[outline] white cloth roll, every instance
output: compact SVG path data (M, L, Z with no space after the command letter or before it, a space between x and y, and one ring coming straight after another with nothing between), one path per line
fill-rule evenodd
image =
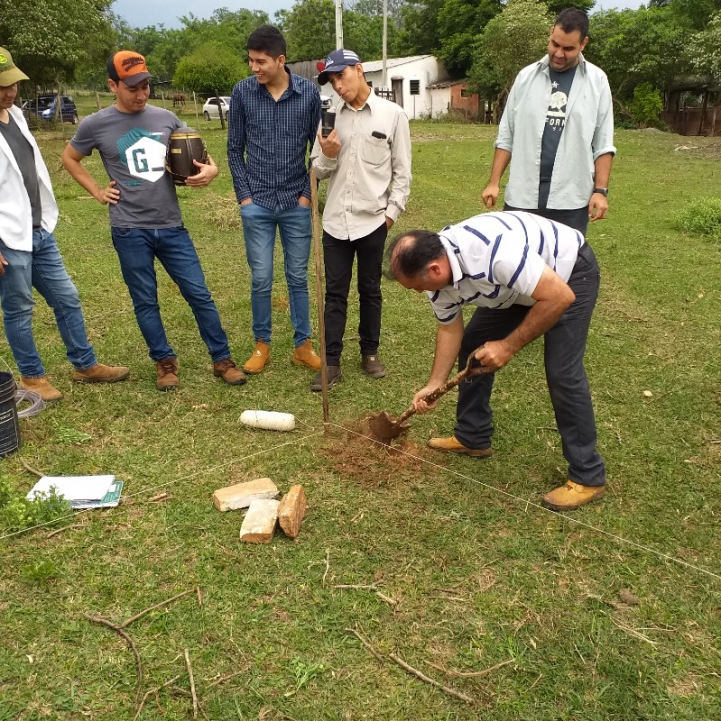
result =
M292 414L269 411L255 410L246 410L241 415L240 422L250 427L278 431L292 431L295 427L295 419Z

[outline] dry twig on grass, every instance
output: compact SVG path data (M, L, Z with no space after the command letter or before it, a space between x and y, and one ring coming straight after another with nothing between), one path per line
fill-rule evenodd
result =
M383 594L381 591L375 591L376 595L379 599L388 604L394 607L399 603L399 601Z
M119 626L104 618L84 613L83 616L90 621L101 625L105 625L117 633L127 642L134 654L136 666L137 680L135 695L135 703L138 704L143 680L143 673L141 660L136 646L132 638Z
M119 628L124 628L146 615L150 612L167 605L184 596L194 593L199 593L198 587L185 591L171 598L147 608L119 625Z
M326 579L329 571L329 549L326 549L325 566L325 570L324 574L322 578L322 587L326 587L325 586Z
M442 684L426 676L421 672L408 664L402 659L394 653L390 653L388 657L395 662L405 670L423 681L438 688L444 692L469 704L475 704L475 700L464 694Z
M196 693L193 672L188 649L187 648L183 650L188 673L193 706L193 718L197 719L199 705Z
M446 693L467 703L472 704L476 703L474 699L464 694L446 686L426 676L421 672L409 665L394 653L389 653L388 657L408 672L415 676L426 683L432 685ZM346 628L346 632L351 633L356 636L365 648L374 655L377 660L382 663L384 659L373 647L368 640L363 637L356 629Z
M384 659L362 635L356 630L351 628L347 628L345 632L351 633L357 637L361 643L368 651L372 653L379 662L383 663Z
M137 721L143 709L146 702L151 695L156 695L156 701L158 692L167 687L171 685L181 677L178 675L161 685L146 692L141 701L139 705L136 713L134 717L133 721Z
M29 472L41 478L45 475L31 466L25 461L23 457L17 456L22 466Z
M77 523L60 528L50 532L46 535L46 539L49 539L56 535L57 535L67 530L75 528L80 528L84 527L85 523Z
M346 584L340 584L331 586L333 589L350 590L371 590L375 591L377 588L377 584L373 583L373 584L364 585Z
M452 677L473 678L481 677L487 675L500 668L514 662L516 659L510 659L503 662L501 662L489 668L476 672L459 672L447 669L439 665L429 662L429 665L439 670Z

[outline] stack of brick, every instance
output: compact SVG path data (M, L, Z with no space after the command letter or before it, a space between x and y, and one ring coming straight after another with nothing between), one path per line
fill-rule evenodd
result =
M297 538L306 510L306 496L302 485L294 485L280 501L274 499L279 491L270 478L261 478L249 482L241 483L215 491L213 495L214 506L221 512L248 507L248 511L240 529L240 541L252 543L267 543L271 542L278 521L282 530L290 538Z

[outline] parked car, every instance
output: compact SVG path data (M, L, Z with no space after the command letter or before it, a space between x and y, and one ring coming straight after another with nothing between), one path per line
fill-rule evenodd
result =
M43 95L28 100L23 103L22 109L26 116L38 116L45 120L50 121L56 117L57 113L57 102L58 96L54 95ZM79 121L77 109L72 97L67 95L62 95L61 116L63 122L69 122L76 125Z
M219 119L219 100L220 102L220 110L227 121L229 115L231 98L228 96L221 96L220 98L212 97L207 100L203 107L203 116L206 121L208 121L212 118Z

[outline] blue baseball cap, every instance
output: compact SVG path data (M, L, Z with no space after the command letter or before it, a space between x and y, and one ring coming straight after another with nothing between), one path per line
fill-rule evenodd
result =
M319 62L317 65L319 71L321 71L318 77L318 81L319 85L324 85L329 81L329 73L342 72L345 67L352 67L362 62L358 55L354 51L338 49L331 52L326 58L325 63Z

